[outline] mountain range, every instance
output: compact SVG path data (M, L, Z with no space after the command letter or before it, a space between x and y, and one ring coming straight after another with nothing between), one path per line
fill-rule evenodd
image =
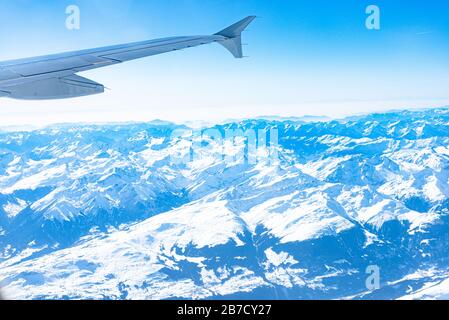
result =
M265 117L197 128L165 122L89 125L57 125L29 131L0 131L0 283L6 297L25 299L353 299L449 299L449 108L415 111L393 111L338 120ZM379 288L367 287L368 269L374 266L380 271ZM226 139L228 131L245 135ZM255 133L255 149L249 133Z

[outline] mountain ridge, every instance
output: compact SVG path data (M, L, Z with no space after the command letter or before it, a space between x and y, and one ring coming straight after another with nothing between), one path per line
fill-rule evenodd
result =
M170 123L148 123L54 126L30 132L0 132L0 279L8 295L35 299L56 298L136 299L265 297L298 299L311 298L373 298L392 299L417 296L421 288L447 276L448 264L444 239L448 239L449 187L449 109L439 109L372 114L355 118L314 122L284 120L250 119L198 129ZM198 142L204 132L226 133L230 130L255 133L277 131L277 141L257 145L257 163L250 163L249 147L244 139L226 140L206 135ZM367 266L377 265L381 269L382 288L368 292L365 286ZM192 148L199 145L200 157L191 159ZM180 136L173 134L178 130L192 133Z

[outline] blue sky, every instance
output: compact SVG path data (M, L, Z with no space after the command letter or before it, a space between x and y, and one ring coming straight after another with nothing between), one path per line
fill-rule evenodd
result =
M306 114L338 116L384 109L422 107L449 105L449 2L437 0L343 0L339 1L317 0L130 0L0 0L0 60L4 60L177 35L211 34L248 15L260 16L244 35L247 59L235 60L220 46L213 45L152 57L81 74L108 86L109 90L102 95L67 100L39 102L0 100L0 125L32 124L37 125L57 122L142 120L163 119L181 122L191 120L215 120L263 115L298 116ZM79 5L81 12L81 30L71 32L65 28L65 8L72 4ZM368 30L365 26L365 8L373 3L381 9L381 31Z

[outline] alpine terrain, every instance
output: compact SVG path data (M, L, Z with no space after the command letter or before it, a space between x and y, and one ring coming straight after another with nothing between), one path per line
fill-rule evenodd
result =
M27 131L0 131L0 283L4 297L16 299L232 299L246 298L297 299L449 299L449 108L419 111L400 111L335 120L307 118L262 118L230 122L201 129L159 121L143 123L96 125L62 125Z

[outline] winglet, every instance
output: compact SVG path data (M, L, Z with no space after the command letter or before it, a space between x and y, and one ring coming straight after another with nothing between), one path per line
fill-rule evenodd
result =
M247 27L256 17L257 16L248 16L242 20L217 33L214 35L220 35L229 38L234 38L240 36L241 36L241 34Z
M242 20L215 34L227 38L222 41L218 42L222 45L232 53L235 58L243 58L243 54L241 34L256 17L257 16L248 16Z

